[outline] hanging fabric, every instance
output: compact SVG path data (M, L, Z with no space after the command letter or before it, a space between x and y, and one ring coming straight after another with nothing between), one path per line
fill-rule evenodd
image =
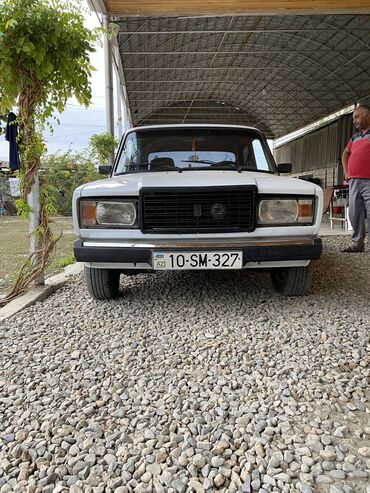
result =
M20 166L20 162L19 155L17 139L18 132L18 128L16 123L11 123L16 121L16 115L11 111L8 116L6 131L5 139L9 142L9 168L12 170L19 170Z

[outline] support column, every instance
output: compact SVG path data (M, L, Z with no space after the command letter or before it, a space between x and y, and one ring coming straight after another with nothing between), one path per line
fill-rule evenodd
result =
M122 136L123 131L122 114L122 106L121 95L120 78L118 73L116 70L116 86L117 110L117 115L118 135L118 139L120 140Z
M106 100L106 128L107 132L114 136L114 116L113 93L113 82L112 59L112 44L109 38L105 35L104 40L105 70ZM108 30L110 20L108 15L103 15L103 27ZM114 160L114 153L112 152L109 157L107 165L113 166Z
M120 52L118 45L117 40L113 41L114 50L115 68L116 68L119 87L121 106L120 105L121 111L123 110L122 121L123 133L130 128L132 128L132 120L129 106L127 93L125 80Z

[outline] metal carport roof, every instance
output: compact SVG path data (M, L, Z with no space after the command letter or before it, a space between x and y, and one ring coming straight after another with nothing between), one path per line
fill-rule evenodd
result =
M370 97L370 14L333 14L307 15L245 15L138 17L116 15L110 18L119 25L118 43L133 125L161 123L198 123L202 122L248 124L261 129L269 138L277 138L354 103Z

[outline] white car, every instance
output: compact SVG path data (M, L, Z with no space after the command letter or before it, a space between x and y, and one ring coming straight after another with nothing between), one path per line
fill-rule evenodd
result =
M310 285L312 274L312 260L321 258L322 244L318 236L322 214L322 189L317 185L296 178L282 177L279 173L291 171L291 164L276 165L264 136L254 128L231 125L157 125L130 129L121 140L113 169L101 167L100 172L109 172L110 178L79 186L74 192L73 203L74 228L77 239L74 246L75 260L85 262L85 276L89 294L98 299L109 299L118 295L120 275L163 270L270 269L273 286L279 293L291 296L305 295Z

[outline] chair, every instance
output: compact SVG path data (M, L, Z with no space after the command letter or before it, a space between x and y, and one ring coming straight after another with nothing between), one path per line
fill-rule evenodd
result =
M337 196L338 191L342 191L346 190L348 194L348 187L343 187L339 185L335 186L326 188L324 194L323 213L326 213L329 209L329 217L330 225L331 229L334 229L334 222L336 221L340 223L344 227L345 231L349 231L353 229L352 228L349 218L348 199L341 199L339 202ZM340 210L339 215L338 216L337 208Z

